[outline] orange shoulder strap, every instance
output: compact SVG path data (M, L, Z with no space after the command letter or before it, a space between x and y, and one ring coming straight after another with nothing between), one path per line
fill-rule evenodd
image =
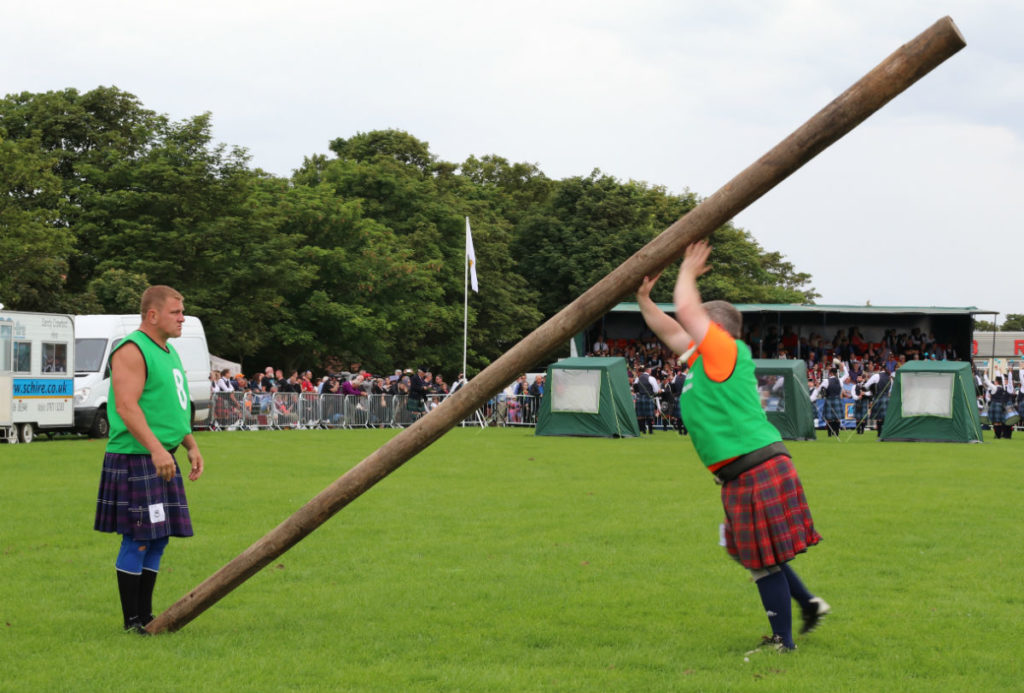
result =
M716 323L712 322L709 327L704 339L696 351L703 357L703 365L704 371L708 378L716 382L722 382L729 378L734 371L738 355L738 348L735 340L720 326Z

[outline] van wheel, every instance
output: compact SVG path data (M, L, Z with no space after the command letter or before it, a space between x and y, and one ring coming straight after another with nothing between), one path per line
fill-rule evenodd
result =
M105 411L99 411L97 413L92 426L89 432L89 436L93 438L107 438L109 435L110 427L108 419Z
M18 429L18 438L20 442L26 444L31 443L34 439L34 429L32 423L23 423Z

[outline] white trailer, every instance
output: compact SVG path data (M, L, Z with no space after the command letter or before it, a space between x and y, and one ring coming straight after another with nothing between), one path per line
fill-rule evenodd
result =
M74 421L73 397L74 391L74 323L71 315L8 311L0 311L0 439L10 443L30 443L39 431L69 430Z

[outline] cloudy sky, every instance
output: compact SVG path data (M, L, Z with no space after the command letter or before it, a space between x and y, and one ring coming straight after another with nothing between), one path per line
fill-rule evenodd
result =
M0 31L0 92L7 93L115 85L138 96L147 107L177 119L211 111L217 140L249 149L255 166L286 176L309 154L326 152L329 140L373 129L400 128L429 143L434 153L448 162L491 153L536 164L551 177L586 175L595 167L622 180L634 179L709 196L899 47L948 13L969 45L736 218L767 249L780 251L801 271L810 272L822 304L969 306L1006 313L1023 313L1024 123L1024 4L1018 0L857 0L700 0L470 2L466 1L186 0L167 2L53 0L8 7Z

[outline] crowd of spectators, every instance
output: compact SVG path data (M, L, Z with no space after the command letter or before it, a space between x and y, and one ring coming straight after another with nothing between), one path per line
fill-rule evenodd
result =
M791 326L784 326L780 332L776 326L769 326L763 335L760 326L754 325L745 330L744 339L755 358L776 359L801 359L807 364L809 388L820 385L833 363L847 364L851 388L858 377L884 369L891 374L905 362L915 360L959 360L959 356L952 347L937 340L934 334L914 327L907 333L888 328L874 342L864 336L858 326L838 329L830 340L815 332L799 336ZM626 359L631 378L647 366L660 383L670 382L676 371L685 370L685 364L678 363L677 358L653 336L636 339L606 339L599 337L593 344L590 356L620 356Z
M762 330L760 325L752 325L744 332L744 339L755 358L776 359L801 359L807 364L807 387L812 399L816 399L834 367L840 375L844 397L855 398L862 397L863 387L874 374L884 372L891 375L908 360L959 360L960 356L951 346L939 341L934 334L915 327L907 331L888 329L868 339L857 326L839 329L829 338L814 331L799 335L791 326L783 326L781 331L773 325ZM687 366L653 336L646 335L635 339L608 339L598 336L588 355L594 356L620 356L626 360L630 380L636 389L638 377L646 370L656 381L656 391L670 394L672 384L680 373L685 373ZM670 395L662 394L662 405Z
M835 374L842 387L842 397L861 405L875 396L880 373L891 377L907 361L926 360L961 360L962 356L950 345L940 342L933 333L914 327L908 331L886 330L872 339L866 338L858 326L840 329L829 339L815 332L800 336L788 325L780 330L770 325L762 335L761 326L754 325L747 329L743 337L755 358L803 360L807 366L807 390L812 400L822 398L830 376ZM620 356L626 360L630 380L636 394L639 379L645 371L656 380L654 390L661 402L663 411L672 405L673 384L688 367L652 335L633 339L605 339L601 336L595 341L588 356ZM1005 399L1009 405L1024 410L1024 374L1019 370L1013 373L999 374L991 380L983 373L976 374L975 379L979 410ZM666 426L670 423L662 420L661 425Z
M802 359L807 365L807 387L812 399L816 399L833 368L840 374L844 397L859 398L863 387L873 374L885 372L891 375L905 362L915 360L956 360L960 357L950 346L938 341L933 334L914 327L908 333L887 329L876 342L866 338L857 326L839 330L829 340L814 331L800 336L788 325L780 331L770 325L762 336L760 325L748 327L744 337L755 358L780 359ZM210 380L212 392L247 392L256 394L297 393L335 394L353 396L384 395L412 395L416 399L421 393L435 403L466 382L462 373L449 385L441 374L431 373L425 369L397 369L387 376L370 374L355 363L348 370L314 377L312 370L293 371L286 377L283 371L269 366L249 376L225 370L211 372ZM651 388L666 410L679 389L680 375L686 372L688 366L654 337L649 335L634 339L596 339L588 356L618 356L626 360L629 379L636 389L641 375L646 373L654 382ZM544 375L535 375L531 383L524 373L502 391L501 400L527 399L537 403L544 392Z
M360 364L353 364L350 370L314 377L312 370L292 371L286 378L282 370L267 366L263 371L247 376L241 373L232 374L230 369L215 370L210 373L211 392L300 393L331 394L364 396L374 394L409 394L416 377L421 381L426 395L446 395L458 388L464 381L462 373L450 386L440 373L434 374L422 368L415 371L411 369L396 369L390 376L376 376L360 368Z

